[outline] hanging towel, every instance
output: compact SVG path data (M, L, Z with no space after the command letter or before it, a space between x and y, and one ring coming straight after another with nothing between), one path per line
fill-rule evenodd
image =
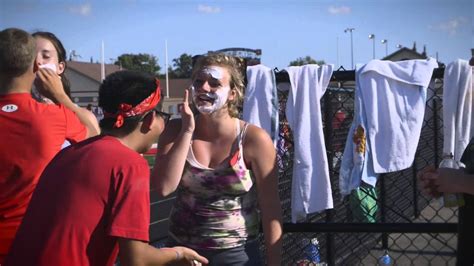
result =
M243 120L255 125L265 130L271 137L275 147L278 139L279 129L278 95L277 94L275 75L273 70L263 65L247 66L247 84L243 106Z
M294 146L294 157L292 183L291 207L292 219L293 223L305 218L307 214L316 212L327 209L333 208L333 203L331 186L329 176L328 163L324 140L321 111L320 100L325 92L331 77L333 69L333 65L305 65L298 67L289 67L285 69L289 75L291 86L286 106L286 114L289 125L293 132Z
M474 125L473 84L474 80L472 78L474 69L469 64L467 60L456 60L446 66L444 74L443 103L443 129L444 137L443 154L453 154L455 160L459 162L464 151L474 133Z
M427 90L434 68L438 65L435 59L431 58L427 60L412 60L396 62L373 60L364 66L357 69L356 74L355 111L354 120L349 133L340 169L340 189L343 196L348 194L360 185L361 180L375 187L378 174L402 170L408 168L413 162L418 143L424 116Z

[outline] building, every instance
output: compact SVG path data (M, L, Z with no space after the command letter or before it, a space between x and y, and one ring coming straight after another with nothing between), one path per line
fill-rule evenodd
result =
M173 114L174 117L179 115L179 107L183 101L185 89L189 89L191 85L191 79L169 79L169 90L167 90L166 83L166 79L160 79L160 84L162 91L162 97L166 97L164 99L162 108L164 112L169 112L167 113ZM167 93L169 92L169 98Z
M248 66L256 65L261 63L261 60L262 50L260 49L238 48L227 48L223 49L214 51L208 51L208 54L217 53L223 53L232 56L240 57L246 59L247 63L247 67Z
M71 84L71 95L73 102L80 106L84 107L90 104L93 106L98 106L98 93L101 82L101 63L95 63L72 61L67 61L67 68L65 72L66 77L68 78ZM111 64L105 64L105 74L106 76L122 69L119 66Z
M416 59L427 59L426 46L423 47L423 52L418 54L416 46L416 42L414 42L413 48L410 49L406 47L403 47L389 55L385 56L387 57L382 58L382 60L396 61L400 61Z

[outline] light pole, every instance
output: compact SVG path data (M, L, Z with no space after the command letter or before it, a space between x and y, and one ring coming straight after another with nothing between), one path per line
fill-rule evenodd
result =
M356 29L354 28L346 28L344 31L345 33L350 32L351 46L351 69L354 69L353 51L353 41L352 32Z
M373 34L371 34L367 37L370 39L372 39L373 43L373 59L375 59L375 35Z
M384 44L385 44L386 56L388 55L388 40L386 39L381 40L381 43Z

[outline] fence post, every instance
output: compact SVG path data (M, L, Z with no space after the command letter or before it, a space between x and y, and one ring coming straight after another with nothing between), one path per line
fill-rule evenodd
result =
M434 122L433 120L434 136L434 153L435 151L434 162L435 166L438 166L439 164L438 155L439 157L439 153L438 146L439 148L438 137L438 115L437 106L438 106L436 98L433 98L433 114Z
M385 174L380 174L379 178L380 182L380 188L381 194L380 198L381 202L381 221L382 223L386 223L386 209L385 207L386 203L385 196L386 198L385 183ZM382 233L382 249L388 249L388 236L386 232Z
M413 187L413 191L414 209L414 217L418 218L418 217L420 213L418 207L418 200L417 175L417 167L416 158L418 157L416 153L412 168Z
M333 164L333 159L334 155L333 148L333 120L334 116L333 107L331 100L334 94L328 89L323 97L324 105L324 120L325 124L324 131L326 151L327 155L329 172L331 175L334 173ZM326 253L327 261L328 265L335 265L334 254L334 237L332 233L326 233ZM326 218L326 223L333 222L333 215L332 210L325 210Z

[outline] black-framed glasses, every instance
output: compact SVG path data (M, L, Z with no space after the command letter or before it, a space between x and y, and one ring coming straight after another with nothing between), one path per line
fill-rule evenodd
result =
M171 118L171 114L164 112L161 111L156 108L154 108L154 110L158 116L159 115L164 120L165 126L168 124Z

